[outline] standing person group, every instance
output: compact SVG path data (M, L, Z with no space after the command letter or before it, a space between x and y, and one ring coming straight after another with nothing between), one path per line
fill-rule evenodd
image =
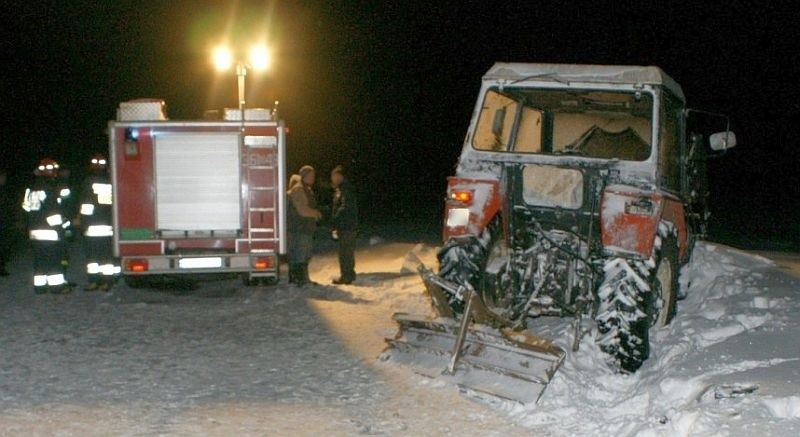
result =
M287 194L289 200L288 217L289 257L289 282L302 286L314 282L309 279L308 266L313 253L313 238L323 214L318 207L314 186L316 179L316 173L313 167L306 165L290 178ZM340 277L334 280L333 284L352 284L356 279L354 254L358 227L358 211L355 190L346 177L343 166L338 166L331 172L331 182L334 190L333 195L331 213L332 236L338 243L338 249L340 269Z
M42 160L34 173L35 178L33 183L26 191L21 205L27 214L29 240L33 250L33 280L34 290L37 294L50 293L69 293L72 286L66 276L68 264L68 236L72 229L72 217L77 214L72 207L73 194L62 175L60 165L50 158ZM106 157L96 154L90 161L90 174L87 178L82 191L80 214L82 224L88 283L86 290L109 290L120 271L113 257L112 245L113 231L111 216L112 188L108 175Z

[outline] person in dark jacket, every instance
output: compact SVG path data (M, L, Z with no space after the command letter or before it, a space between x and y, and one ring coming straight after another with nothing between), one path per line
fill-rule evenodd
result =
M340 269L340 278L333 280L333 284L350 284L356 280L354 255L356 244L358 225L358 209L355 189L345 175L344 169L341 165L334 168L331 174L331 180L334 190L332 204L332 214L331 218L334 238L338 240L338 254Z
M315 181L315 171L313 167L306 165L290 178L287 194L289 202L288 215L289 271L289 282L302 286L311 282L308 271L308 267L313 251L313 237L317 227L317 222L321 219L322 215L318 209L316 195L313 189Z

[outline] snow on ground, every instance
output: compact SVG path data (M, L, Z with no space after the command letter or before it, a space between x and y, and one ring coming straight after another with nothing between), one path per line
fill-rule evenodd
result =
M137 291L121 286L109 294L77 292L68 296L34 296L28 285L30 260L23 254L11 266L14 276L0 280L0 435L32 434L89 435L125 434L232 435L449 435L666 435L800 435L800 282L767 260L722 246L701 243L683 274L690 296L680 303L675 321L654 334L652 357L638 373L627 377L610 373L590 335L583 339L579 352L571 353L536 407L505 404L489 406L471 401L453 388L376 359L395 327L389 316L396 311L429 314L430 308L419 279L412 273L416 260L435 266L435 248L375 240L357 253L359 280L349 287L244 287L234 280L207 281L190 290ZM571 333L565 320L534 322L533 329L567 346ZM317 256L312 264L312 278L325 285L338 273L334 255Z
M678 314L670 325L657 331L653 337L651 357L636 375L623 376L611 373L603 365L603 355L593 343L591 336L584 338L579 352L570 355L537 406L512 408L512 416L523 425L555 435L624 435L667 436L712 435L748 436L755 432L772 436L800 436L800 283L782 272L769 260L721 246L701 242L696 249L691 263L682 270L683 286L688 286L688 298L678 303Z
M414 245L385 243L358 252L360 276L358 283L347 287L243 287L238 279L204 282L195 289L176 288L160 291L134 290L122 285L109 294L78 292L64 296L35 296L29 284L30 258L23 254L10 265L14 276L0 279L0 435L313 435L395 435L468 434L475 430L486 430L488 435L508 434L520 429L500 412L488 410L450 390L420 390L421 379L409 371L376 364L385 337L394 334L391 312L402 309L428 310L417 275L400 272ZM335 256L318 256L312 268L312 278L328 284L335 273ZM421 246L414 252L431 263L434 250Z

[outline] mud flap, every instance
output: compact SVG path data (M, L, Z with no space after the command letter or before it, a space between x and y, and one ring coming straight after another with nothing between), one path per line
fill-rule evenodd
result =
M393 316L400 329L396 337L386 341L389 345L384 357L396 363L409 366L418 373L428 377L447 381L476 396L507 400L528 404L537 402L549 382L564 360L565 351L550 341L535 335L526 330L513 330L507 327L493 328L486 323L502 320L492 317L476 294L468 293L468 310L460 321L454 318L451 310L441 303L446 297L441 288L442 278L433 281L421 270L435 308L446 307L446 311L439 311L440 317L434 320L421 316L398 313ZM477 323L464 323L463 317L468 317Z

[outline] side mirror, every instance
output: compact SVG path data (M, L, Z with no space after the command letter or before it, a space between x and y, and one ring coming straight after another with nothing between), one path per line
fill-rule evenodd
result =
M717 151L725 151L736 146L736 137L733 131L727 131L725 132L720 132L712 134L709 138L709 145L712 150Z

